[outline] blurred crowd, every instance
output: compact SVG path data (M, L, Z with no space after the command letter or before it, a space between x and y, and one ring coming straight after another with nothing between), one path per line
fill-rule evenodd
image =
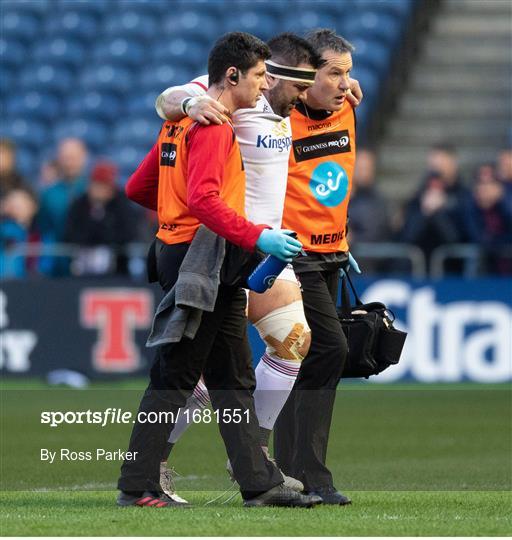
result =
M376 155L370 148L358 148L353 189L349 210L349 230L351 247L356 247L360 243L374 243L393 242L417 246L424 254L427 264L427 270L431 270L432 254L439 246L458 244L472 244L479 249L466 252L473 257L478 253L479 274L512 275L512 148L503 149L497 153L495 161L481 164L473 173L471 178L463 178L460 171L456 148L449 143L439 143L429 149L425 166L425 171L413 196L403 204L399 205L387 200L380 191L376 171ZM401 269L401 265L391 260L366 264L366 270L388 272ZM463 260L455 257L447 262L447 273L459 274L463 272Z
M42 164L37 182L29 181L21 176L16 170L16 148L10 140L0 140L0 239L2 249L0 253L0 277L22 277L39 274L56 277L65 276L98 276L142 273L141 264L132 265L125 246L135 243L146 243L154 236L156 225L156 216L141 209L127 199L122 188L119 184L118 169L115 163L107 160L99 160L91 164L86 146L79 138L65 138L59 143L53 160Z
M105 159L91 163L85 143L75 137L60 140L53 160L43 163L36 180L23 178L16 169L16 146L9 140L0 140L0 277L24 277L29 275L68 276L142 275L144 271L143 249L156 232L156 214L138 207L127 199L120 184L116 164ZM470 178L463 178L459 166L456 149L449 144L441 143L429 149L424 174L413 197L404 204L398 205L386 199L378 185L376 155L370 147L358 149L353 189L349 210L349 226L350 242L353 248L363 244L392 242L420 247L429 266L432 254L439 246L463 243L479 246L480 273L512 276L512 148L498 151L495 161L481 164ZM401 271L400 264L377 259L366 262L365 269L368 273ZM449 261L448 271L456 274L462 272L461 260ZM141 248L131 253L126 247L139 243Z

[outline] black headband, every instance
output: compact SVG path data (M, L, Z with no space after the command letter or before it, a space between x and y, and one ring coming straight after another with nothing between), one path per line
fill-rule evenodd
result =
M270 60L266 60L265 62L268 74L276 78L294 81L312 85L315 79L316 71L315 69L306 69L280 65Z

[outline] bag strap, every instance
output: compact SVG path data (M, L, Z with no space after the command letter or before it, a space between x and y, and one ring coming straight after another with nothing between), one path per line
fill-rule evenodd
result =
M359 306L363 305L363 303L360 298L355 288L351 279L348 270L345 274L355 299L356 305Z
M341 288L341 314L344 319L347 319L351 317L351 301L350 296L346 282L345 277L341 271L342 290Z
M342 280L342 285L341 298L342 302L341 309L342 316L345 318L350 318L351 314L351 303L349 291L347 285L347 280L354 296L356 306L362 306L363 304L358 294L348 273L348 272L341 270L340 273Z

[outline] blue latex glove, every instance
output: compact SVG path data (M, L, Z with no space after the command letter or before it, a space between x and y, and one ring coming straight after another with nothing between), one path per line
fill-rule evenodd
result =
M302 244L297 239L289 235L294 234L292 230L282 230L266 229L262 231L256 243L257 248L263 252L274 256L283 261L292 262L293 258L299 254L302 248Z
M347 272L352 268L357 274L361 274L362 272L357 262L350 252L348 254L348 260L345 266L345 268L340 270L340 274L342 278L343 277L345 276L345 272Z
M357 262L350 252L349 252L348 256L348 260L349 268L347 268L347 270L350 268L354 268L353 269L357 274L361 274L362 272Z

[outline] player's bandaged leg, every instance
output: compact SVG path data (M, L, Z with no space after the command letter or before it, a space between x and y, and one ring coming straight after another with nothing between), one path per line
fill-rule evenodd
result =
M162 462L167 460L173 447L182 435L193 422L193 415L195 411L200 411L207 407L210 401L207 389L202 379L200 379L193 393L188 399L185 406L180 409L173 429L170 434L165 454L162 458Z
M267 447L270 433L278 416L288 397L295 382L302 360L308 351L311 338L310 330L305 317L302 301L298 300L273 310L253 324L267 345L266 350L256 369L257 386L254 395L256 413L260 424L262 440L262 446Z

